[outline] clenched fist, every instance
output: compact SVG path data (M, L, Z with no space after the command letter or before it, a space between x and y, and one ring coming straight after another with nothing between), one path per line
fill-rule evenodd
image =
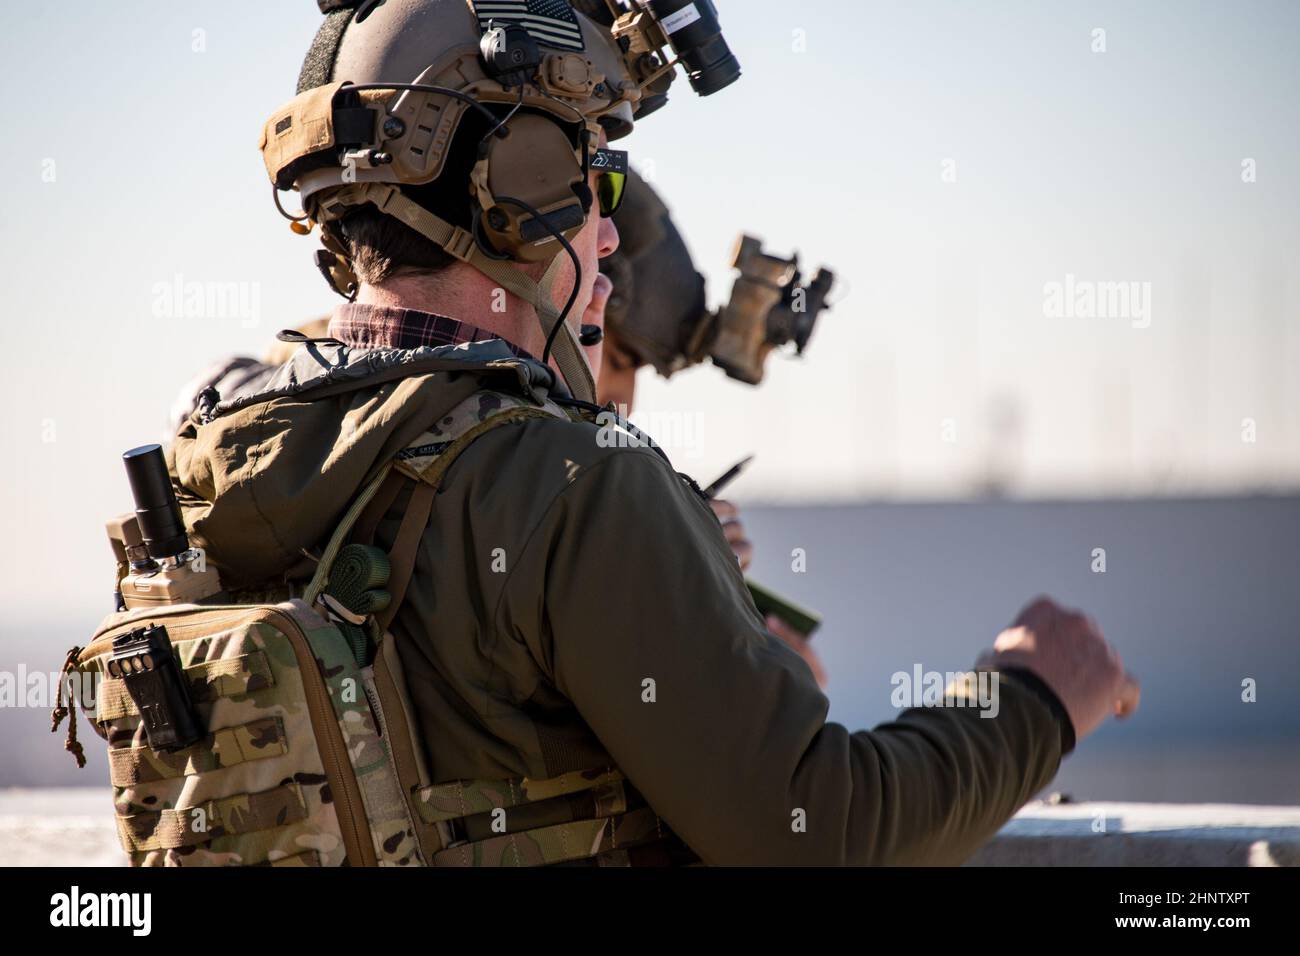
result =
M1093 731L1110 715L1126 717L1137 709L1140 694L1137 681L1125 672L1118 654L1104 638L1094 622L1078 611L1064 609L1048 598L1040 597L1024 609L1008 629L999 634L992 649L980 654L976 667L1023 667L1035 673L1055 692L1071 718L1077 742Z

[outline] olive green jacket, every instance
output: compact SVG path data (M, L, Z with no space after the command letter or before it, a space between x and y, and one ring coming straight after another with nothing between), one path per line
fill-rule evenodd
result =
M471 444L442 479L405 602L393 625L434 782L523 776L541 778L613 763L703 860L715 864L957 864L967 857L1054 775L1061 757L1061 729L1043 699L1013 680L1003 679L997 718L982 718L974 708L916 708L873 730L853 731L826 720L828 702L802 660L766 631L719 525L704 499L652 448L609 446L593 423L535 419L499 426ZM540 400L556 387L550 370L512 355L499 341L410 351L307 346L260 392L220 404L208 393L171 448L187 525L231 588L307 577L324 539L368 477L477 389L496 389ZM376 532L376 544L390 545L402 512L400 496Z

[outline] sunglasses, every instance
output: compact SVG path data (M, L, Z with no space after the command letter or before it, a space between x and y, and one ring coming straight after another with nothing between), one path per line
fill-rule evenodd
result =
M598 148L593 152L590 161L590 168L598 173L596 188L596 194L602 217L609 217L618 209L625 195L628 169L627 151Z

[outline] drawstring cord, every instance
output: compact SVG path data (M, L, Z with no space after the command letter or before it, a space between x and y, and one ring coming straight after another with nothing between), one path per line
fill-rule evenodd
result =
M65 679L69 673L77 669L82 648L74 645L68 652L59 677L56 695L56 705L51 714L51 732L56 733L64 717L69 717L68 733L65 742L65 749L73 754L79 768L85 768L85 759L83 747L77 738L76 699L69 685L68 698L69 707L65 707L63 700Z

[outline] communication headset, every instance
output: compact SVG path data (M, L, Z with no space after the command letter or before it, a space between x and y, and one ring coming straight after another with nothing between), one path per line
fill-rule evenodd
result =
M349 211L370 204L421 233L453 257L465 261L535 307L548 339L542 361L549 360L553 343L561 372L577 394L591 392L591 377L573 334L561 335L582 283L581 261L570 244L597 206L602 217L614 213L626 188L627 153L600 147L596 139L606 124L629 125L643 96L661 96L677 63L685 63L697 92L706 95L720 84L697 84L696 46L718 43L713 17L697 43L692 30L675 28L684 19L663 4L653 9L634 1L625 9L608 0L610 14L600 21L609 28L626 72L606 76L582 50L541 43L515 15L480 22L478 43L450 48L409 83L333 82L307 89L275 113L264 127L261 149L280 210L301 234L320 223L325 248L318 253L318 265L335 290L351 298L358 285L339 226ZM474 203L468 223L450 223L405 195L401 188L434 182L442 172L461 119L470 109L479 113L490 130L479 140L468 187ZM571 259L575 272L573 289L558 316L549 294L561 249ZM291 215L279 204L279 190L298 189L304 212ZM551 263L539 282L505 262ZM674 61L658 52L668 46L680 55ZM728 67L728 83L739 72Z

